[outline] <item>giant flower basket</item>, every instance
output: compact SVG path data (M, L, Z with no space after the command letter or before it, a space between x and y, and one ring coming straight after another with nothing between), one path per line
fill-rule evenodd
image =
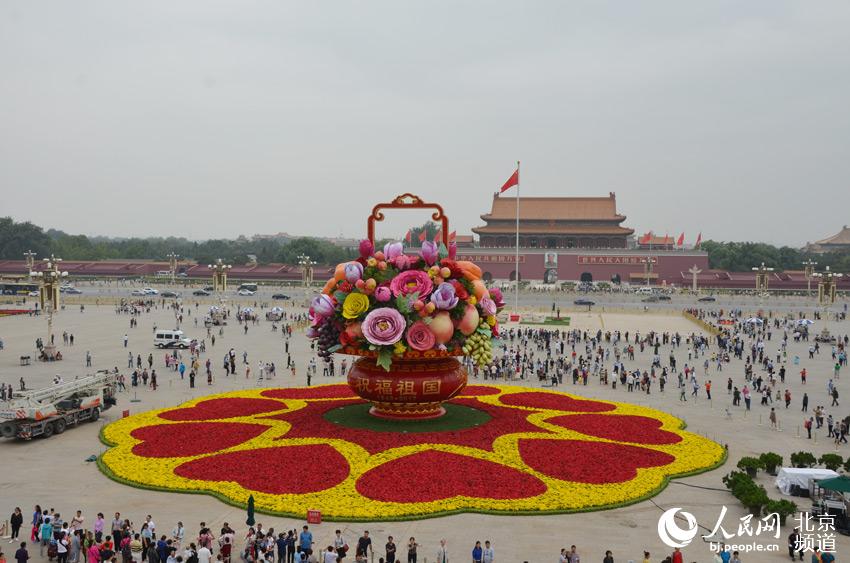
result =
M367 224L368 238L360 243L360 257L355 261L338 265L333 276L311 303L309 336L318 339L320 357L328 359L336 352L359 356L348 375L348 382L356 394L372 403L371 414L378 417L403 420L436 418L446 414L442 403L461 392L467 381L467 373L455 356L465 355L484 366L492 360L491 339L499 330L496 314L505 305L498 289L488 290L481 278L481 270L474 263L455 260L456 246L449 239L448 220L439 205L426 203L416 196L404 194L391 202L375 206ZM441 223L442 238L436 241L424 240L417 253L406 253L403 242L387 243L381 251L374 247L374 223L383 220L383 208L434 209L432 219Z
M99 459L99 466L109 477L129 485L158 490L209 494L241 507L251 495L259 512L303 518L306 509L320 510L326 519L352 521L412 519L462 512L513 514L540 514L597 510L630 504L658 493L671 478L700 472L718 466L725 458L725 449L712 441L684 430L681 421L665 413L640 406L586 399L564 393L509 386L469 385L444 404L445 416L429 420L386 420L367 414L371 404L357 396L346 383L306 388L245 390L200 398L176 407L142 413L118 420L104 428L101 439L111 447Z

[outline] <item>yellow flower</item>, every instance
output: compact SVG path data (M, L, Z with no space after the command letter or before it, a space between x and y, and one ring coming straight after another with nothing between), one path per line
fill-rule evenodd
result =
M404 344L400 341L399 341L395 343L394 348L394 354L398 355L402 355L406 352L407 348L405 344Z
M467 301L471 305L475 305L477 302L477 300L475 296L474 295L470 295Z
M368 310L369 306L369 299L366 295L359 293L350 293L345 299L343 303L343 317L350 319L355 319Z
M491 315L486 318L486 320L487 324L492 327L496 324L497 320L495 316Z

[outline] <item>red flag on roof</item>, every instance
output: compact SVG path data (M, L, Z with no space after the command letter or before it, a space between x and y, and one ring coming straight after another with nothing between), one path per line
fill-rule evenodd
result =
M651 231L646 233L639 239L639 244L649 244L652 235Z
M440 242L442 238L442 230L440 229L438 229L435 235L434 240L436 242Z
M700 247L701 241L701 231L698 235L694 248L697 249Z
M426 240L427 236L427 232L424 227L418 237L420 242L424 242Z
M412 240L412 230L410 229L408 229L404 239L407 244L410 245Z
M677 246L683 246L684 240L684 232L682 232L679 237L677 241Z
M519 181L519 170L517 169L505 183L500 189L500 193L502 193L514 186L518 185Z
M450 242L455 241L456 237L456 231L452 231L449 235L449 240Z

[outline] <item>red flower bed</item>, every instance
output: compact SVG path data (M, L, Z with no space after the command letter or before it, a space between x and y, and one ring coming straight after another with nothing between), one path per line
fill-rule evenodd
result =
M459 394L459 396L478 396L495 395L499 393L500 389L491 386L475 385L467 385Z
M458 454L432 450L413 454L390 461L368 471L358 479L356 486L358 493L372 499L387 502L428 502L459 496L495 499L514 499L532 497L544 493L547 489L546 485L536 477L503 465Z
M174 470L177 475L192 479L215 481L235 481L247 489L272 494L303 494L324 490L335 486L347 478L349 474L349 463L335 448L325 444L315 445L284 446L226 453L202 458L182 464Z
M323 399L352 398L357 397L353 391L346 385L330 385L324 386L301 388L286 388L266 390L261 393L264 397L279 399Z
M168 411L158 414L160 418L173 421L195 421L220 419L254 415L286 409L286 404L281 402L268 399L229 397L202 401L191 407L182 408Z
M145 457L157 458L184 457L216 452L242 443L258 436L268 429L268 426L254 424L218 422L205 422L201 423L165 424L141 427L132 431L130 436L143 441L132 448L134 454Z
M518 444L520 455L524 462L534 469L546 475L560 480L594 484L608 484L628 481L636 477L638 468L665 466L675 461L674 457L666 453L635 446L603 442L589 442L570 440L535 440L521 439Z
M679 435L660 429L663 423L656 419L641 416L627 415L580 414L554 417L546 420L547 422L592 436L620 441L638 443L658 445L679 443L682 439Z
M347 401L326 401L309 403L305 408L294 411L266 417L275 420L281 420L291 423L292 429L279 439L300 438L322 438L341 439L358 444L370 453L374 454L391 448L421 444L449 444L466 446L492 451L493 440L503 435L518 432L539 432L545 434L549 432L530 423L526 419L528 412L520 410L489 405L472 398L456 398L451 403L468 406L484 411L491 415L491 420L479 426L451 431L405 433L397 432L381 432L372 430L344 427L330 422L322 416L328 411L346 405L365 402L359 399Z
M575 399L565 395L539 392L521 392L519 393L503 395L499 399L502 404L509 405L540 409L547 409L578 412L602 412L615 410L615 405L597 401Z

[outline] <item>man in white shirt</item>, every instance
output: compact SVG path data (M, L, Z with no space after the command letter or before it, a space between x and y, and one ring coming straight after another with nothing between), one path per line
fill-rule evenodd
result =
M489 540L485 541L485 546L483 552L483 563L494 563L494 551L491 545Z
M206 547L200 547L197 552L197 556L200 563L210 563L212 555L211 551Z
M334 550L332 546L328 546L327 550L324 555L324 563L336 563L337 559L337 555Z

